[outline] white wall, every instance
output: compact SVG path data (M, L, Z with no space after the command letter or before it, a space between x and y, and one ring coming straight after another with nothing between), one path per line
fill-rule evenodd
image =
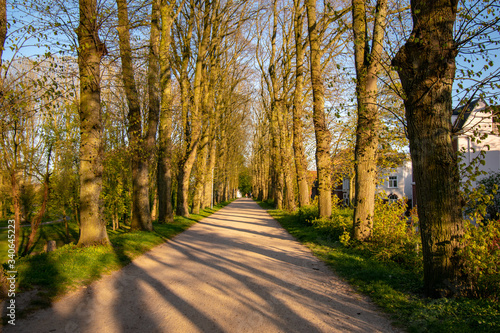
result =
M412 166L411 161L405 161L402 166L393 169L383 170L380 171L380 182L377 186L377 193L384 193L387 198L392 194L397 195L399 199L406 198L411 200L413 196L412 193ZM397 178L397 187L389 187L389 177L396 176Z
M473 162L475 158L479 156L481 151L485 152L484 164L474 164L479 166L479 170L487 172L500 172L500 136L492 118L491 111L487 111L485 102L479 101L476 107L465 122L463 127L457 137L457 147L460 152L463 152L462 157L462 161L469 165ZM458 118L455 114L452 118L452 124ZM478 136L487 136L484 138L478 138ZM479 176L479 180L485 176ZM471 185L476 186L475 181Z

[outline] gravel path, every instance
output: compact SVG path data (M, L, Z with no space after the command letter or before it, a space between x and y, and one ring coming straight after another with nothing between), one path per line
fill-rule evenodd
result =
M16 320L16 327L3 327L5 332L206 332L396 332L386 317L380 314L372 304L339 279L306 248L293 239L283 228L251 199L242 198L198 223L172 240L139 257L123 269L101 279L88 287L65 296L53 304L52 308L39 311L24 320Z

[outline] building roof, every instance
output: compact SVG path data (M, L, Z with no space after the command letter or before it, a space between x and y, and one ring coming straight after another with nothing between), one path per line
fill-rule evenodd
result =
M459 130L462 129L469 117L476 108L481 100L482 99L477 99L473 100L467 104L457 108L453 110L453 111L452 115L455 116L459 117L458 121L454 125L455 130Z

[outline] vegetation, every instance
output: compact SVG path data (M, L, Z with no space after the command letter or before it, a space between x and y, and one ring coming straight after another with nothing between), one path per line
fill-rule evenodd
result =
M444 298L437 300L425 297L424 293L422 256L419 237L412 225L407 225L407 219L401 216L403 204L385 204L378 200L375 209L373 239L369 243L349 240L349 230L352 226L352 209L334 207L332 217L328 219L316 219L317 206L311 205L300 209L292 213L277 209L265 202L258 202L262 207L266 208L273 217L298 240L310 248L316 256L327 263L336 273L362 293L368 296L385 311L390 314L395 323L409 332L492 332L500 329L500 290L489 289L493 284L480 288L484 293L476 298ZM473 246L476 250L476 261L480 256L484 265L479 271L495 281L498 287L498 272L486 270L486 265L490 269L494 268L490 260L498 260L498 254L486 251L478 246ZM484 237L467 233L474 239L482 239L485 243L489 243L489 236ZM482 257L496 254L496 259Z
M465 183L454 141L461 135L479 144L488 135L498 135L497 123L487 132L466 133L460 127L464 114L451 123L454 106L467 106L478 97L492 105L498 102L500 69L496 61L500 39L500 14L496 0L467 1L423 0L398 1L380 0L252 0L248 1L226 0L103 0L55 1L45 0L0 0L0 219L16 221L14 247L19 262L50 259L58 253L29 258L42 247L45 234L60 233L65 244L76 240L78 247L65 245L59 255L78 261L81 255L108 262L112 267L130 254L112 252L136 230L147 247L160 239L157 231L214 205L235 198L239 189L290 213L300 206L297 215L310 229L342 249L409 269L423 267L424 293L431 297L488 296L496 291L497 257L498 175L481 179L475 174ZM411 156L418 205L409 222L403 219L404 205L385 206L375 200L376 186L386 168L396 166ZM343 180L350 184L346 199L355 212L340 209L332 199L333 190ZM64 228L43 226L41 221L65 220ZM471 228L463 218L465 203L467 216L478 225ZM317 202L310 205L311 193Z

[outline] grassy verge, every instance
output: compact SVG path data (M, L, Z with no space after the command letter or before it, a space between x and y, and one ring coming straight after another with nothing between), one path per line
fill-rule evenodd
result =
M203 218L226 206L230 202L226 202L209 209L204 210L197 214L191 214L189 218L176 216L173 223L167 224L154 223L154 232L129 232L126 228L115 231L107 230L112 246L105 247L101 246L84 248L79 248L73 243L65 245L50 253L43 253L18 259L16 263L18 292L24 292L36 289L36 295L27 308L17 313L18 316L22 316L33 310L49 306L53 300L72 290L82 286L87 285L105 275L123 267L137 257L185 230ZM64 225L49 225L42 228L43 234L40 239L59 239L58 243L65 239ZM70 229L76 232L76 239L79 235L75 225Z
M368 253L351 248L346 248L336 239L318 229L301 221L296 213L289 213L274 209L266 203L259 202L274 218L298 240L310 248L315 255L326 263L341 277L352 285L360 292L367 295L382 309L390 315L396 325L410 332L500 332L500 304L493 301L477 299L445 299L433 300L424 298L421 293L422 285L422 276L420 271L402 267L393 262L382 262L371 257Z

